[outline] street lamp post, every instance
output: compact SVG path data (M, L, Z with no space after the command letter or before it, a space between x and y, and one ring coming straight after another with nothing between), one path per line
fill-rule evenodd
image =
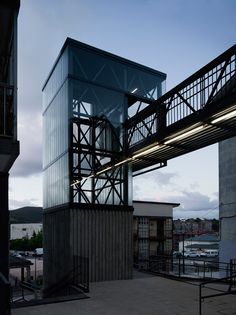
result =
M36 282L36 253L35 255L35 284Z

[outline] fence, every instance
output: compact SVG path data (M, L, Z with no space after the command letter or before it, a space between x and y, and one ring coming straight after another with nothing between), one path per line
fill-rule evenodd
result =
M199 315L202 315L202 303L205 299L214 298L227 295L236 294L236 273L232 273L230 276L219 279L209 281L201 283L199 286ZM207 293L204 294L203 289L207 289ZM230 264L233 266L234 262L231 260ZM235 269L235 264L234 267Z
M219 278L222 273L227 277L231 275L234 271L235 265L228 263L221 262L214 260L206 260L194 258L194 259L182 257L174 258L171 256L162 256L162 255L145 260L139 261L139 266L143 269L154 273L161 274L178 277L187 277L199 279L214 279Z

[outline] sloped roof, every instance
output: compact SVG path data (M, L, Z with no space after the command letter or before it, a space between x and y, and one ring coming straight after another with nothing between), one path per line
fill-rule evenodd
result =
M207 242L219 242L219 238L218 235L212 234L205 234L201 235L186 239L189 241Z
M9 268L18 268L25 267L33 265L33 263L29 260L23 258L10 255L9 258Z
M192 249L219 249L219 244L216 243L208 244L194 243L196 244L191 244L186 246L185 248Z

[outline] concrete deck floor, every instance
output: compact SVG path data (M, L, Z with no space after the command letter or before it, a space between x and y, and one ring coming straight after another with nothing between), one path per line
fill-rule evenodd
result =
M133 280L108 281L106 282L92 283L90 289L90 299L78 300L67 302L43 305L16 309L12 309L12 315L166 315L164 314L192 315L199 314L198 301L198 286L189 283L185 283L160 277L141 274L136 272ZM216 298L211 298L203 302L202 315L213 315L217 314L226 315L231 315L236 314L236 295L229 295Z

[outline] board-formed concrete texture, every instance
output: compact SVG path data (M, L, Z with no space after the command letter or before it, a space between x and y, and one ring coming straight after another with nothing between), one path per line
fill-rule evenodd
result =
M220 230L220 245L219 260L223 262L228 262L232 259L236 259L236 139L235 137L219 143L219 208Z
M89 209L81 205L80 208L66 209L53 213L45 212L44 217L44 225L49 226L51 231L45 230L44 237L44 274L46 283L44 284L46 288L51 287L53 284L58 283L64 278L69 271L75 269L76 265L81 257L87 257L89 261L89 281L99 281L119 279L128 279L132 278L132 233L133 211L133 207L121 207L117 206L109 207L94 207L94 209Z

